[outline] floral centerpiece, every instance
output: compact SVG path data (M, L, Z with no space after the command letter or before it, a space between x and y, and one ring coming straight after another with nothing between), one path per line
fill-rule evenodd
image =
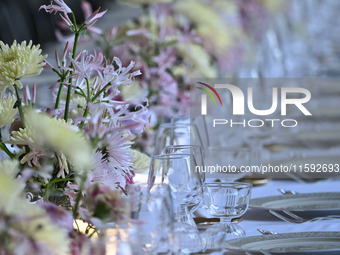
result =
M78 38L88 30L94 30L93 24L106 13L98 10L88 14L84 22L79 25L73 12L63 0L55 0L49 5L44 5L39 8L50 13L59 14L64 26L73 33L73 39L66 43L62 53L56 51L54 64L46 61L47 56L43 55L39 45L25 42L17 43L15 40L11 46L0 42L0 126L1 130L0 147L6 156L0 164L0 244L0 254L82 254L85 250L91 254L92 247L85 236L80 234L76 219L81 218L87 222L86 233L94 234L108 222L122 221L128 216L122 199L127 184L132 182L134 172L138 167L139 153L131 149L132 140L145 129L149 122L148 103L145 99L138 102L124 101L120 95L120 89L131 83L135 77L142 74L139 70L131 71L134 66L133 60L125 67L118 57L108 59L100 52L90 53L84 50L77 52ZM57 82L51 86L53 97L53 107L40 109L35 108L36 86L24 88L24 78L38 76L44 68L55 73ZM89 10L87 2L83 2L84 9ZM62 205L68 212L57 205Z

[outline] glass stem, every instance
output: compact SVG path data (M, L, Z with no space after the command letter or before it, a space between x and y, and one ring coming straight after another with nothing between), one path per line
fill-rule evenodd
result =
M221 217L220 219L220 223L226 224L230 224L232 219L233 218L227 217Z
M177 207L176 220L177 222L186 223L193 226L197 226L196 225L191 215L190 214L186 204L179 204L178 209Z

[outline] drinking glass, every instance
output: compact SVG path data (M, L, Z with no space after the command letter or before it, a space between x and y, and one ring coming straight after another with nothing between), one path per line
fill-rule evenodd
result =
M235 182L230 183L216 182L204 184L203 203L203 208L212 216L220 218L220 223L215 224L206 230L205 235L207 244L207 248L222 248L226 241L232 238L243 236L246 234L240 226L231 222L232 219L242 216L247 211L251 194L252 185L247 183Z
M188 211L188 205L193 204L198 204L202 198L202 184L198 174L195 170L196 163L192 154L164 154L162 155L155 155L152 157L148 182L150 186L154 185L156 183L167 183L170 187L171 193L176 212L175 217L176 222L174 228L174 237L177 248L182 251L193 252L202 250L203 245L196 225Z
M165 154L192 154L194 158L197 165L194 167L200 167L204 166L203 158L203 154L201 146L197 145L170 145L165 147ZM202 183L204 183L205 178L205 174L202 172L198 172L199 175L201 179Z
M160 125L156 138L155 145L154 155L164 154L166 146L173 145L187 145L185 144L201 145L201 140L196 126L188 123L165 123Z
M166 147L165 152L167 154L189 154L193 155L194 158L197 165L194 167L200 167L204 166L203 160L203 156L201 146L195 145L171 145ZM196 201L196 203L189 203L187 206L191 217L193 217L193 212L199 207L200 203L200 201ZM205 180L205 176L204 172L198 172L199 175L201 179L201 181L203 184Z
M146 184L135 184L128 187L128 194L131 204L131 218L133 223L138 230L138 237L141 248L143 250L143 254L153 254L157 252L171 252L171 243L173 231L173 212L172 203L169 184L154 184L151 186L145 183Z

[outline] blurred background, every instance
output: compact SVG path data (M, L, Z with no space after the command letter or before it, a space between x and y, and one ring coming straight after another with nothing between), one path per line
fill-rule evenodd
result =
M38 11L40 6L45 4L46 5L50 4L51 0L0 0L0 20L1 24L0 33L0 40L6 43L11 44L15 38L18 42L25 40L31 40L35 43L45 44L56 40L55 31L56 26L59 19L59 14L55 15L50 15L44 11ZM84 21L84 16L80 7L81 5L81 0L72 0L67 3L74 11L80 22ZM105 6L109 2L113 2L115 1L101 0L89 0L92 6L95 10L100 6Z
M165 9L170 7L166 6L157 7L158 2L164 2L173 6L170 15L180 20L184 17L191 21L190 26L200 32L200 25L203 30L210 26L211 39L222 42L224 37L229 36L228 41L218 54L223 55L224 60L214 57L219 63L219 71L232 73L238 76L251 77L262 75L266 77L279 77L336 76L339 70L340 46L339 30L340 20L338 13L340 8L340 2L336 0L231 0L224 1L208 0L189 1L181 6L180 1L172 1L168 0L154 1L130 0L126 1L104 0L90 0L89 2L94 10L99 7L103 10L108 8L108 13L98 22L98 26L104 30L120 25L134 18L140 17L148 9L156 8ZM28 40L42 44L44 49L48 51L49 43L57 41L56 30L60 22L59 15L50 15L44 11L38 11L40 6L44 4L50 4L50 0L0 0L0 40L10 44L15 40L19 41ZM65 1L75 13L80 24L84 19L84 14L81 7L82 0ZM211 47L216 45L203 42L204 47L211 51ZM205 13L199 8L206 5ZM67 35L68 31L57 31ZM211 15L216 15L212 19Z
M98 29L94 32L81 36L78 51L85 49L104 52L106 58L111 59L115 56L120 58L125 67L132 61L136 62L135 69L140 69L142 73L132 85L120 89L122 98L140 103L147 97L153 117L151 125L156 128L159 124L184 115L188 116L190 107L190 90L193 86L193 78L204 80L214 79L265 78L303 78L308 77L335 78L340 76L340 15L340 0L188 0L184 1L168 0L90 0L93 11L100 7L108 12L95 25ZM61 28L59 14L51 15L42 10L38 12L40 5L52 3L48 0L0 0L0 39L10 45L13 41L31 40L35 43L40 43L44 54L48 54L48 63L55 64L54 52L56 48L61 55L67 41L73 41L69 30ZM340 87L336 82L329 87L327 97L320 94L322 83L311 86L315 114L322 109L320 117L324 118L333 113L329 126L334 126L340 117L336 114L339 104ZM42 84L47 86L38 86L37 101L40 106L50 106L51 97L49 89L56 81L56 74L46 69L34 82L38 85ZM83 0L65 0L75 13L79 24L84 20ZM142 147L150 147L150 138L146 137L140 142ZM265 82L259 82L260 96L267 86ZM314 123L305 126L315 129L320 119L314 118ZM25 85L32 85L34 80L27 80ZM151 131L145 136L153 136Z

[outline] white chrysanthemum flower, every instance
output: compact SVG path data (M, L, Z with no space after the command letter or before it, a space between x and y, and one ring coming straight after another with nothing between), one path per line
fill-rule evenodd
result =
M81 171L86 171L91 168L92 164L92 149L90 145L84 136L80 132L78 127L71 124L61 119L52 118L48 116L43 114L39 114L32 111L27 113L27 125L37 132L40 138L43 143L42 146L51 148L57 152L64 153L72 163L74 168Z
M23 164L27 163L30 167L35 166L40 166L39 160L41 157L46 155L46 150L41 146L42 142L40 137L38 133L33 129L31 127L27 126L25 129L21 128L20 127L18 131L12 131L11 136L9 143L23 146L24 145L28 145L30 149L29 153L26 154L21 158L20 163ZM21 153L17 154L20 155Z
M10 214L15 212L15 209L13 208L17 202L17 197L19 197L23 190L25 185L14 178L18 172L18 168L19 164L16 160L7 159L0 162L0 211L4 211L6 213Z
M1 97L1 93L0 96L0 127L1 129L4 125L12 123L14 117L17 113L17 108L14 108L14 105L16 101L16 97L14 95L8 94L7 97Z
M82 97L84 96L76 95L76 94L71 97L71 101L70 102L78 107L83 108L85 108L87 103L86 98Z
M84 112L84 110L86 107L87 103L86 98L82 97L84 96L76 95L77 94L73 95L72 94L70 102L71 106L74 105L74 109L72 106L71 109L72 107L71 113L71 117L72 115L73 119L78 117L83 116Z
M29 127L25 127L27 128L19 128L19 130L17 131L12 131L12 135L10 139L10 143L12 144L21 145L29 145L30 147L34 147L39 145L41 143L40 140L38 133L33 129Z
M20 89L23 87L20 79L27 77L33 77L39 75L43 69L44 63L43 61L47 58L47 55L41 55L40 45L32 45L32 41L30 41L27 46L26 40L19 44L15 41L9 46L0 41L0 48L1 46L0 55L0 93L8 87L14 92L13 84L16 84Z
M7 243L7 247L15 254L26 254L24 250L19 250L23 247L20 245L22 240L29 240L37 248L43 248L49 254L68 254L69 250L69 242L66 230L59 227L54 223L50 219L44 210L35 204L29 204L22 196L22 194L25 184L14 178L18 171L18 161L7 159L0 162L0 214L4 214L9 219L13 219L8 221L7 227L11 236L11 242Z
M17 176L19 164L17 160L7 159L0 161L0 171L2 171L9 176L15 178Z

